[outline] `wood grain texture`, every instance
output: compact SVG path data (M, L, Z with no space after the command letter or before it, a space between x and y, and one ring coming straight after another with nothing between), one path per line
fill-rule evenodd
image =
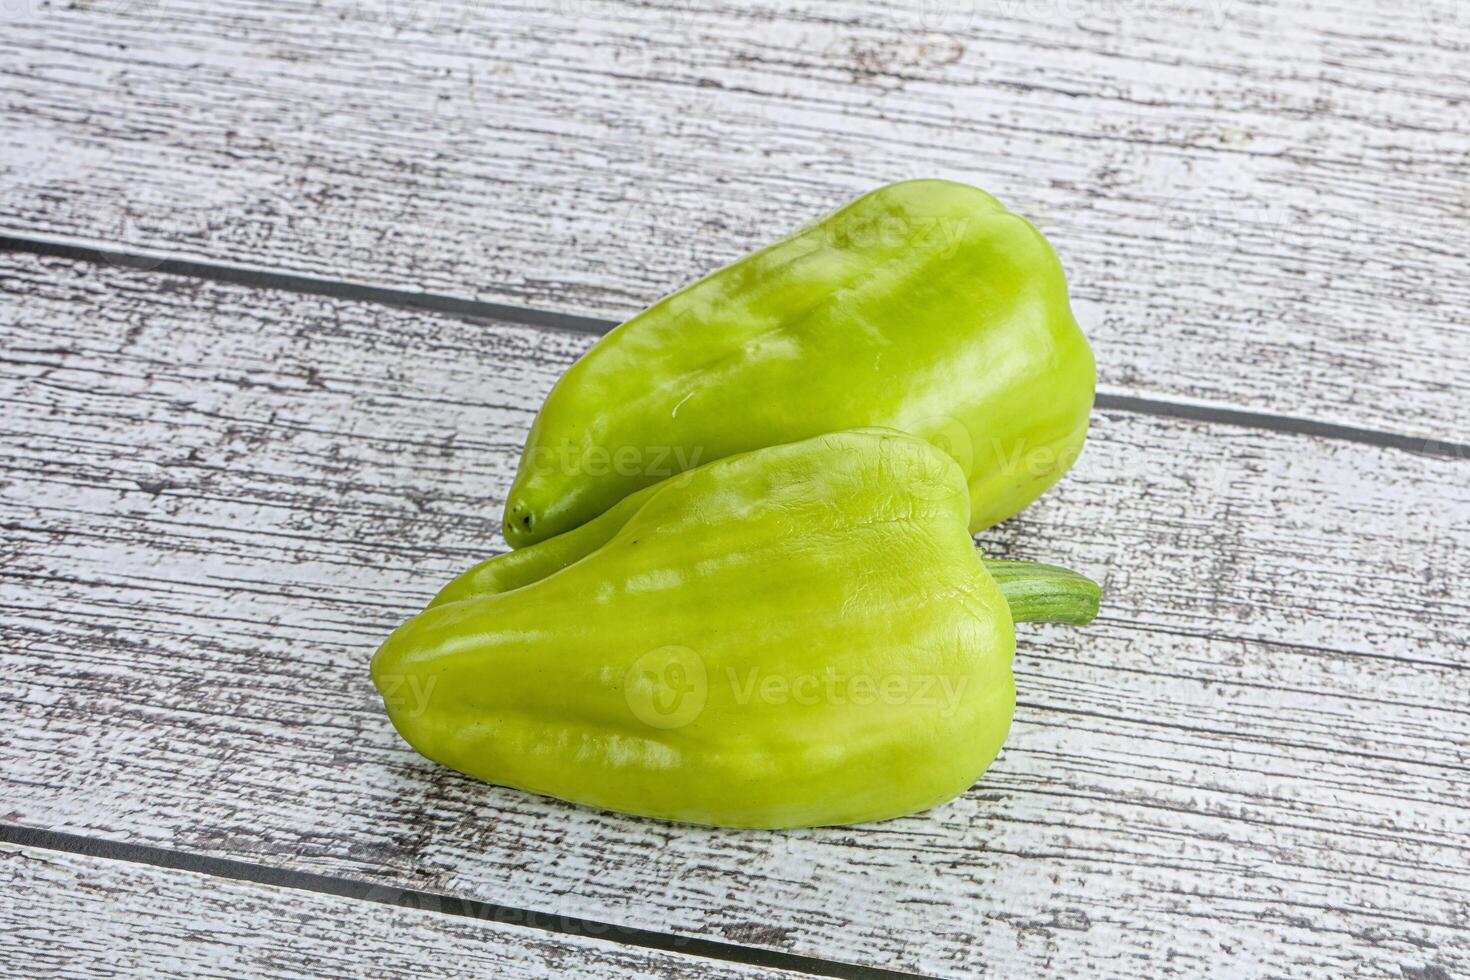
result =
M389 0L77 0L13 0L0 49L0 228L619 318L860 191L909 175L954 176L984 185L1042 226L1069 266L1080 317L1096 343L1104 391L1231 405L1427 438L1459 438L1470 426L1466 258L1470 253L1470 118L1464 81L1470 19L1462 0L1125 0L960 0L731 3L459 0L407 5Z
M550 976L577 978L629 977L650 980L696 975L727 980L762 977L792 977L796 974L631 947L597 939L554 934L502 923L268 886L90 856L0 844L0 883L8 900L0 905L0 959L8 975L91 978L116 976L343 977L389 976L535 978Z
M864 964L948 974L1438 976L1470 969L1470 779L1470 548L1470 461L1118 412L1101 412L1079 466L1034 508L984 537L992 554L1058 560L1105 582L1104 615L1091 629L1027 628L1019 640L1017 719L1001 759L969 795L929 813L863 828L764 833L680 827L590 811L470 781L418 758L391 731L366 674L374 645L451 575L493 549L502 492L535 405L590 338L12 254L0 266L4 401L0 653L7 734L0 742L0 819Z

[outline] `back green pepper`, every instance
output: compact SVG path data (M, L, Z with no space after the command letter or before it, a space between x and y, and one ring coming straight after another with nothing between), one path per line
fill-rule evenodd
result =
M1042 234L982 190L949 181L923 180L885 185L791 235L663 299L598 341L555 385L534 423L505 507L504 534L512 548L532 544L584 524L632 493L701 462L832 431L875 425L907 430L941 446L958 460L968 480L970 530L980 530L1017 512L1057 480L1080 452L1093 398L1095 375L1092 353L1070 310L1062 267Z
M485 562L450 583L428 607L393 633L373 657L372 675L399 733L428 758L489 781L607 809L692 823L769 828L865 822L920 811L965 792L996 757L1015 707L1011 668L1015 621L1088 622L1097 611L1098 586L1079 575L1041 564L983 561L970 538L971 490L957 461L921 439L888 429L835 432L713 461L640 492L573 532Z

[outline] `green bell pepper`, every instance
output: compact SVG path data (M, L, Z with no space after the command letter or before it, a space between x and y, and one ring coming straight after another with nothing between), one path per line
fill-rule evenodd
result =
M583 525L632 493L701 462L849 428L884 425L918 434L952 453L967 476L972 532L1019 512L1061 476L1080 452L1093 399L1095 372L1092 353L1070 310L1062 267L1042 234L983 191L952 181L922 180L891 184L865 195L809 226L661 300L599 340L556 384L534 422L505 508L504 535L514 549Z
M716 460L645 489L574 531L482 563L458 578L385 641L372 660L372 674L398 732L424 756L488 781L617 811L700 824L772 828L865 822L921 811L965 792L1001 748L1014 709L1014 621L1088 622L1097 610L1099 587L1079 575L1043 564L984 561L970 538L971 487L956 460L919 438L889 429L835 432Z

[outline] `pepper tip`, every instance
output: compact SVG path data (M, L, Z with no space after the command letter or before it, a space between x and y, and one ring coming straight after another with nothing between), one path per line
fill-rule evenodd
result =
M522 499L508 503L502 527L503 533L508 544L514 549L526 544L531 543L535 519L530 507Z

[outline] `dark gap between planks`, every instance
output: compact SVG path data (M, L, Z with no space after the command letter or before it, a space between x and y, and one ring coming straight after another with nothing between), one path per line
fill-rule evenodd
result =
M599 335L609 332L619 321L475 300L444 294L375 286L251 268L120 252L52 240L0 234L0 250L98 263L238 285L448 314L478 322L498 321L533 327ZM1099 393L1094 404L1100 409L1226 425L1349 442L1442 458L1470 459L1470 443L1418 437L1275 414L1184 403L1133 396Z
M244 861L193 854L155 846L123 842L0 823L0 843L125 862L338 897L511 925L550 933L599 940L675 954L802 973L813 976L881 980L918 977L927 980L923 975L837 962L798 954L707 939L674 935L566 915L558 915L323 874L277 868Z

